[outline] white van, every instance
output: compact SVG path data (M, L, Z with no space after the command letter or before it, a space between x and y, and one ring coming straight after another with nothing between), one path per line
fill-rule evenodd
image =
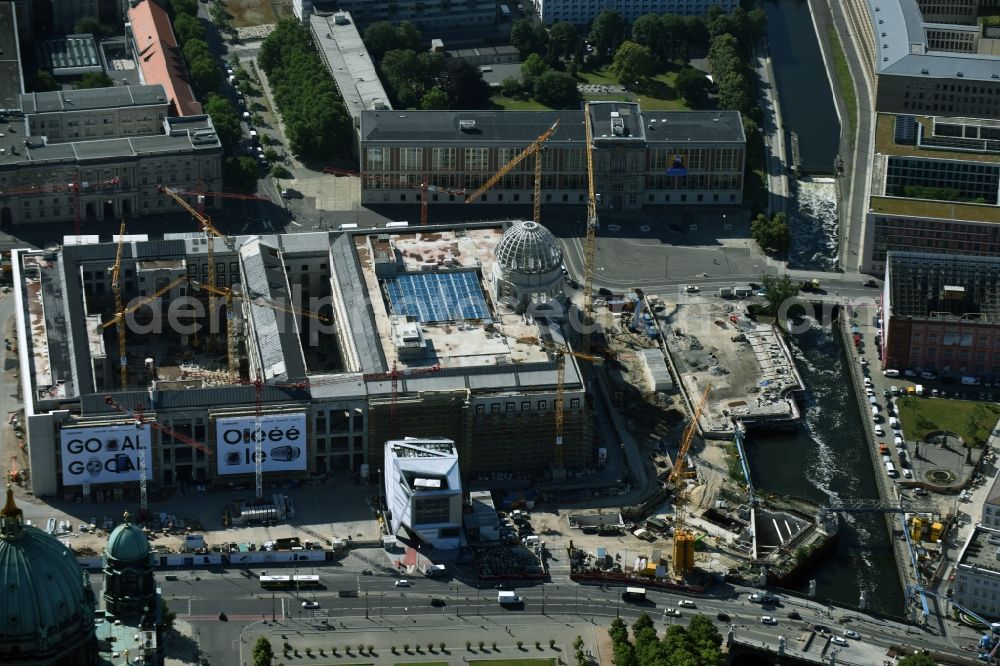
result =
M341 232L351 230L358 229L358 223L346 223L338 225L337 230Z
M900 430L900 425L897 417L891 416L889 418L889 425L890 429L894 430Z
M522 601L520 597L513 591L499 591L497 600L499 605L513 605L520 604Z
M890 478L898 478L898 473L893 463L891 462L883 462L886 469L887 473Z
M887 377L900 377L900 372L896 369L886 369L883 374Z

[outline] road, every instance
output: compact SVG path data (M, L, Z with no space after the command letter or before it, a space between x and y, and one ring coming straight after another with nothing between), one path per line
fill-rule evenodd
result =
M221 572L195 571L178 573L178 580L160 582L165 600L178 617L198 628L203 652L221 658L220 664L248 623L277 620L287 626L310 628L336 626L342 639L344 630L404 622L421 626L445 622L453 624L460 619L489 618L497 624L531 626L533 617L563 616L606 625L616 613L631 619L643 611L662 623L686 623L693 614L702 613L713 619L723 633L732 625L743 639L777 645L778 637L811 633L815 625L827 626L839 635L847 627L862 633L861 643L852 642L852 650L875 649L882 655L891 644L919 645L961 655L960 646L974 641L975 633L949 625L951 638L881 618L792 597L780 597L778 605L765 608L746 599L754 589L726 584L714 587L712 596L692 597L649 589L645 605L622 603L619 594L622 588L575 584L566 577L556 577L553 582L517 588L525 602L523 608L507 609L498 606L493 586L475 587L454 579L413 578L411 588L395 588L395 576L379 572L371 576L362 575L359 565L348 559L342 567L321 567L311 571L320 575L326 589L314 591L266 591L259 589L256 579L235 571ZM676 608L681 599L692 600L696 608L680 608L680 617L669 616L663 611ZM775 617L777 625L763 625L760 619L764 614ZM302 609L302 601L318 601L319 609ZM816 634L814 644L828 640L825 635ZM228 621L220 622L218 613L225 612ZM358 596L339 597L342 590ZM802 619L789 619L791 612L798 613ZM432 599L440 600L444 605L432 605ZM730 619L718 619L721 612Z

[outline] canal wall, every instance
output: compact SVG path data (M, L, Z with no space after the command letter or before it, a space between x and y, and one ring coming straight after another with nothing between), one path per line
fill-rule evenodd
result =
M879 452L868 400L863 400L863 375L858 354L851 340L850 323L851 309L847 308L840 311L841 315L835 322L834 334L840 336L851 378L851 385L864 427L866 446L871 459L880 498L884 500L899 500L897 488L887 476ZM897 570L903 590L916 583L916 572L911 570L911 561L905 541L897 537L896 513L885 513L883 516L892 546Z

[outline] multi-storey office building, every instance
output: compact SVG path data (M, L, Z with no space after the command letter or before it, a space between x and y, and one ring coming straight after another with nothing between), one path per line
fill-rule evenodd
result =
M929 252L1000 257L1000 121L974 118L880 114L876 118L875 150L861 270L879 273L884 270L887 253L893 251Z
M456 191L473 191L550 127L558 123L557 131L544 143L541 190L544 203L583 204L587 195L584 111L407 111L403 112L364 112L361 125L362 202L371 204L417 202L420 198L419 188L425 177L431 185ZM739 113L728 111L642 111L637 103L593 102L588 105L593 135L595 187L601 209L638 210L647 205L678 204L733 204L742 202L745 138ZM533 197L534 159L524 160L478 200L485 203L530 203ZM462 195L431 192L430 203L462 203Z
M1000 279L1000 258L900 252L890 252L887 264L883 300L883 367L899 369L925 369L947 374L967 376L1000 375L1000 296L995 289Z
M126 242L121 277L124 303L164 290L163 295L128 318L126 385L121 384L115 326L100 327L113 318L114 300L110 282L116 244L69 245L57 250L14 250L13 255L18 344L31 477L36 495L138 494L138 453L145 450L151 491L185 481L220 485L253 480L256 422L253 377L266 380L261 395L265 482L376 469L384 458L384 442L402 437L446 437L454 441L466 475L497 471L540 472L551 468L555 459L556 360L548 352L520 338L562 339L559 327L503 310L489 285L498 269L493 258L505 229L492 223L339 234L320 233L208 240L201 234L167 234L164 240ZM581 372L571 356L566 362L562 460L568 470L593 464L595 457ZM105 402L108 395L124 407L142 406L147 416L208 448L211 455L149 428L138 431L134 422ZM211 300L195 286L210 282L213 267L217 286L239 285L248 298L235 299L232 329L227 329L223 298L210 315ZM242 384L234 384L228 369L231 348ZM215 267L208 266L207 243L214 243ZM324 322L302 313L299 306L329 318Z
M169 103L162 85L140 85L24 94L20 96L20 108L26 120L28 136L44 137L48 143L59 143L83 139L120 138L132 136L154 135L163 133L164 122L169 114Z
M957 604L990 619L1000 618L1000 599L998 599L998 586L1000 586L1000 530L976 525L962 549L955 567L955 579L953 585L952 599Z

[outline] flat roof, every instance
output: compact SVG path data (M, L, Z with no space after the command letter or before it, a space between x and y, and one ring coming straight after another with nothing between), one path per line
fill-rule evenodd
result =
M494 143L528 145L558 120L560 124L546 145L581 144L585 141L585 124L582 110L539 111L366 111L361 118L361 141L366 142L402 143L410 141L424 145L454 143L461 145L486 145ZM732 111L642 111L638 104L619 102L591 102L590 107L595 139L633 139L674 144L682 142L741 142L745 140L739 113ZM612 136L611 113L616 112L622 117L628 136Z
M1000 549L1000 531L977 524L961 552L958 564L978 569L1000 577L1000 558L997 554Z
M375 66L349 12L340 12L332 16L312 14L309 19L314 37L319 43L320 50L343 98L346 106L355 123L359 122L362 111L380 108L392 108L388 97L377 74Z
M875 39L877 61L874 66L879 74L918 76L943 79L995 80L1000 84L1000 57L988 55L928 50L925 26L917 0L867 0L868 13ZM942 29L943 24L933 24L936 29Z
M163 105L167 103L166 92L161 84L152 85L118 86L106 88L71 90L24 94L20 96L21 108L25 114L39 114L72 111L87 111L102 109Z
M937 201L899 197L879 196L872 196L869 201L869 211L875 214L933 219L968 221L990 223L1000 223L1000 207L988 205L945 201Z
M101 67L101 62L96 41L92 34L72 34L45 40L42 45L43 55L49 66L56 69Z
M0 4L0 109L18 109L18 96L24 92L24 87L19 52L19 43L15 15L15 2L5 2Z
M957 150L953 148L911 144L895 142L895 132L896 116L904 117L908 114L879 113L876 120L875 153L894 156L903 156L930 159L946 159L994 163L1000 162L1000 157L997 153L977 152L970 150ZM912 117L924 136L933 136L935 120L947 124L949 120L954 122L959 119L921 115ZM967 124L978 124L986 126L994 126L989 121L976 122L972 119L963 118Z
M966 317L966 321L997 323L1000 319L1000 297L992 287L1000 280L1000 257L990 257L931 253L890 251L887 256L890 315L895 317L934 318L941 320L956 321L967 315L975 315L971 319ZM961 344L957 339L953 344Z

